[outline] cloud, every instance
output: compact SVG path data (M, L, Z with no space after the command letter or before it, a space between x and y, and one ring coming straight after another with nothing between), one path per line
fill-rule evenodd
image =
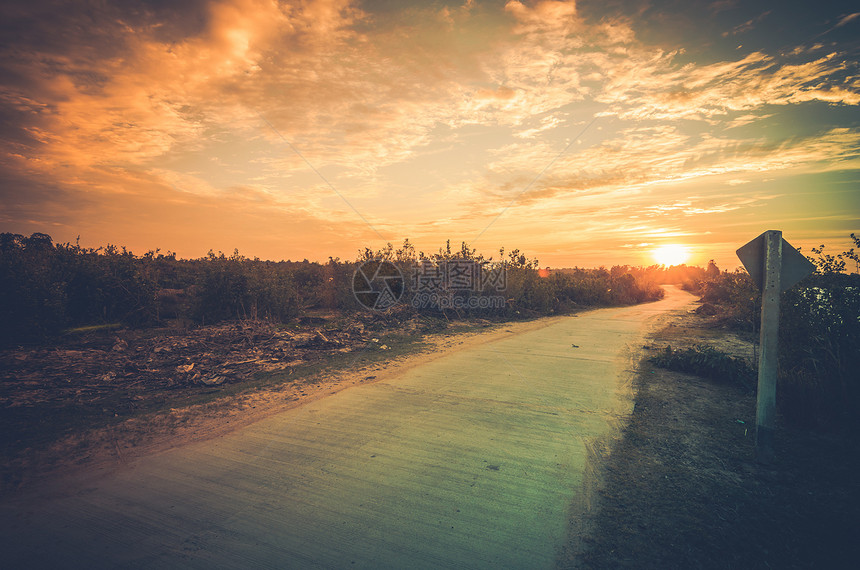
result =
M771 10L767 10L758 16L747 21L723 33L723 37L726 37L730 35L736 35L747 32L753 29L757 23L761 21L771 13Z
M513 205L498 222L521 220L559 224L547 235L572 240L564 216L584 212L592 218L577 220L583 235L601 235L613 227L612 217L625 221L673 215L689 219L756 207L736 199L711 197L662 211L685 200L665 197L660 188L724 177L731 182L753 180L763 173L816 172L857 168L858 135L853 127L839 129L823 126L779 137L753 127L786 118L780 113L812 103L840 109L860 105L860 83L851 54L831 44L774 53L760 51L729 58L650 46L637 36L632 19L585 20L574 2L507 2L504 7L476 2L445 8L421 4L386 12L350 0L225 0L170 3L142 1L92 4L88 9L37 2L4 7L0 72L1 173L26 191L15 198L8 190L3 198L20 219L75 225L105 210L131 216L137 207L166 216L171 203L201 226L211 218L190 215L194 206L215 215L216 203L234 209L242 220L231 224L257 235L251 228L267 215L282 222L279 235L295 235L299 228L344 226L350 236L375 235L337 195L341 195L382 231L396 233L414 228L429 235L446 227L477 232L513 200ZM649 223L648 232L687 232L681 223ZM766 12L733 30L752 34ZM164 227L147 213L148 227Z
M513 15L517 21L517 25L514 29L515 33L521 34L554 32L567 30L575 22L576 10L576 2L566 2L547 0L535 2L532 6L528 6L516 0L511 0L505 4L505 11Z
M485 191L472 197L467 207L474 215L498 208L511 208L506 215L523 216L538 203L545 202L560 210L588 199L595 199L604 206L616 198L630 202L628 191L639 189L654 189L664 185L731 175L727 185L742 183L738 175L754 176L790 171L819 172L831 169L857 168L860 164L860 133L841 127L818 135L776 143L761 141L742 142L710 136L691 137L670 126L659 127L638 127L622 130L616 137L565 158L529 186L549 159L545 150L532 156L518 152L518 144L508 147L509 159L495 163L495 171L509 174L505 182L494 187L489 177L484 184ZM674 212L684 215L719 213L751 207L750 201L737 197L726 203L717 195L712 195L695 206L690 201L678 201L668 205L644 206L636 210L638 214ZM618 215L617 209L605 208L606 215ZM509 175L518 172L522 173L517 179ZM525 173L532 164L531 176Z
M755 52L737 61L720 62L702 66L687 64L679 67L671 62L676 54L656 54L648 58L637 58L627 64L614 67L612 82L603 90L598 99L610 105L610 112L626 119L660 119L667 120L688 119L712 121L735 111L757 110L767 105L785 105L813 101L822 101L835 104L856 105L860 102L860 80L854 77L842 82L838 76L846 71L848 64L832 53L812 61L797 63L778 63L774 57Z
M856 12L847 15L841 18L835 27L841 27L855 20L860 16L860 12Z

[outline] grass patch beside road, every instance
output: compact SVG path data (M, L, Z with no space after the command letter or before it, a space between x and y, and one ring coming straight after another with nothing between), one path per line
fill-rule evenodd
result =
M663 351L657 355L650 358L650 362L665 369L688 373L720 382L737 384L755 389L757 373L746 360L732 356L710 346L702 344L697 344L690 347L679 349L672 349L671 345L667 345Z

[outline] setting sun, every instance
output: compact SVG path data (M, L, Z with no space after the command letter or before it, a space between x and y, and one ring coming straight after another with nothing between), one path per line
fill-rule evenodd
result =
M653 256L657 263L665 266L680 265L686 263L690 256L689 247L676 244L670 244L654 249Z

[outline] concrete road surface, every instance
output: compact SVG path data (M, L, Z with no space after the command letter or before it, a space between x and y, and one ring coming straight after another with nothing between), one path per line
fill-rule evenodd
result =
M457 351L410 369L387 381L352 388L266 419L228 435L143 458L109 476L73 483L59 491L31 491L0 504L0 566L13 568L551 568L566 539L570 507L579 499L588 443L602 436L631 409L630 386L632 359L644 342L643 335L661 313L687 305L693 297L670 286L664 301L631 307L597 310L570 317L553 318L548 326Z

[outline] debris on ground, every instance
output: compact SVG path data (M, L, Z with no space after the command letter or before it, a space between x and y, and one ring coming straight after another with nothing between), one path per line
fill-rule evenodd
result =
M78 401L98 397L106 389L139 388L145 391L173 389L196 385L213 386L250 380L258 373L285 370L310 362L322 360L332 353L362 350L372 344L375 349L387 350L388 346L365 333L366 325L358 320L335 328L321 328L326 319L316 317L303 319L305 323L287 327L265 321L243 321L185 329L169 328L143 331L125 330L113 331L109 334L90 334L67 340L61 345L0 350L0 380L0 409L37 405L41 402Z

